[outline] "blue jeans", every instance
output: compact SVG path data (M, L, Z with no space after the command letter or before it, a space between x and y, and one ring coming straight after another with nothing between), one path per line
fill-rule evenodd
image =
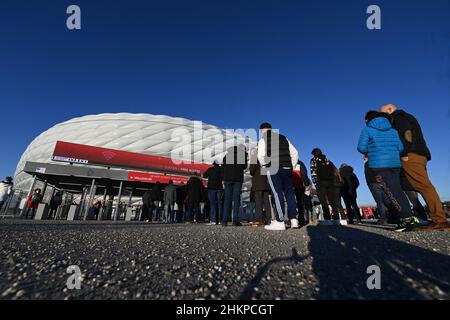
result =
M376 203L377 207L377 214L380 219L387 219L387 216L385 206L390 205L390 202L386 195L379 184L375 183L371 183L369 184L368 185L369 189Z
M286 201L287 203L287 210L288 218L292 219L296 218L297 214L297 205L293 183L293 174L292 169L287 169L281 168L274 174L268 174L267 179L271 189L275 205L275 216L276 220L280 222L283 221Z
M208 196L210 204L210 222L212 223L216 223L221 220L222 215L221 198L223 191L221 190L215 190L209 189L208 192Z
M375 179L382 190L392 204L399 217L402 219L410 218L413 214L409 201L401 187L400 178L400 169L394 168L396 169L378 169L374 170Z
M165 206L165 216L166 222L172 222L173 220L174 209L174 205L172 204L168 204L166 205Z
M240 199L241 194L242 182L224 182L225 188L225 197L224 202L223 217L222 222L227 223L230 213L233 202L233 207L232 220L235 224L239 221L238 217L239 213L241 198Z

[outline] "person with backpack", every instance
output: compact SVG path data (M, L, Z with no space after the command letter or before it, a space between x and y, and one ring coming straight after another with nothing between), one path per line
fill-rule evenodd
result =
M426 143L420 124L414 116L404 111L399 109L394 104L387 104L381 107L380 111L388 115L394 129L398 131L399 137L403 144L404 148L401 154L401 165L407 179L415 191L421 193L427 204L432 222L423 228L426 230L450 230L450 223L447 222L446 215L440 198L435 188L429 178L427 170L427 164L431 159L431 153Z
M31 211L31 219L34 219L36 211L38 208L42 200L41 189L37 188L34 192L28 196L27 211L26 209L25 219L28 219L28 216Z
M223 174L222 169L217 161L214 161L213 166L207 169L203 174L203 178L208 179L207 183L208 195L210 210L210 225L214 225L218 224L221 220L222 214L221 200L223 192Z
M54 212L56 217L57 208L62 204L63 196L62 198L62 193L58 191L51 199L50 204L50 208L49 213L47 219L51 220Z
M222 167L224 184L225 188L224 195L224 205L222 221L222 226L227 227L229 218L232 209L232 222L233 226L241 226L239 219L239 215L241 204L241 194L244 177L244 172L247 168L248 164L248 158L245 146L243 144L229 148L226 155L223 159L223 163Z
M164 202L165 222L167 223L174 222L174 205L176 201L176 186L174 185L172 180L170 180L164 191Z
M400 221L394 231L400 232L412 230L419 226L419 220L414 216L409 202L402 188L400 178L401 165L400 160L400 156L403 151L403 145L396 130L392 128L388 115L374 111L369 111L366 115L365 120L367 125L362 131L358 143L358 151L368 157L368 167L372 170L375 175L375 180L390 200L397 212Z
M315 184L317 192L322 208L325 221L326 224L331 223L331 217L335 220L339 220L339 209L338 196L336 186L336 182L339 178L338 171L336 167L322 152L320 148L314 148L311 153L313 157L310 162L311 175L313 183ZM332 207L332 217L329 208L329 204Z
M361 220L359 212L359 208L357 204L357 189L360 183L357 177L354 172L354 169L350 166L346 164L342 164L339 170L343 183L341 190L341 195L344 201L347 212L348 219L350 224L354 224L355 217L359 222Z
M299 228L298 215L293 182L293 170L298 161L298 151L285 136L274 131L270 123L263 123L260 127L262 136L258 143L258 159L263 169L262 173L267 176L267 180L269 184L275 205L275 218L270 225L266 225L264 229L274 231L287 229L284 221L285 211L287 211L288 218L292 229Z
M254 195L256 218L252 225L257 227L266 225L270 224L272 217L272 208L269 196L270 196L270 188L267 180L267 176L261 174L261 166L258 160L257 155L258 153L257 148L251 149L250 158L250 163L249 170L252 177L252 184L251 191Z
M5 178L5 180L0 183L0 211L8 200L10 196L12 196L14 192L13 187L13 181L12 177L9 176Z

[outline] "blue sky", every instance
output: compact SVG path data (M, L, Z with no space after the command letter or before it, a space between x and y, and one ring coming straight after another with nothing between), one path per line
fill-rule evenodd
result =
M344 162L352 165L363 182L360 191L360 203L372 202L364 182L362 158L355 149L365 112L391 101L418 117L434 159L429 164L430 175L443 199L450 200L450 149L448 145L450 108L450 0L414 1L278 1L191 0L177 1L37 1L23 2L1 0L0 5L0 107L2 112L3 146L1 155L0 176L12 175L20 156L34 137L55 124L80 115L108 112L144 112L185 117L228 128L252 128L267 120L289 137L299 150L302 161L309 161L311 149L318 146L338 165ZM66 8L71 4L80 5L82 13L82 31L69 31L66 27ZM382 30L370 31L366 28L366 8L371 4L380 5L382 14Z

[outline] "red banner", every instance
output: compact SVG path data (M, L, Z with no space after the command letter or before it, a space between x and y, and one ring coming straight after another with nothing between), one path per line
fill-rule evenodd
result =
M93 164L134 169L140 169L174 173L189 175L203 173L210 167L210 165L201 163L185 162L176 165L171 158L147 155L97 147L58 141L56 145L52 159L54 161L71 162L69 163Z
M152 183L159 182L164 184L168 184L171 179L175 185L179 185L188 183L189 178L188 176L166 175L165 174L153 173L138 172L130 171L128 174L128 180L131 181L135 181L147 183Z

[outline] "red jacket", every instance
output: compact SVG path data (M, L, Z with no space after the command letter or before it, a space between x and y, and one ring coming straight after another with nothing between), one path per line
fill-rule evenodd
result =
M35 194L30 194L28 198L28 208L30 209L35 208L33 209L37 209L39 205L42 200L42 195L37 193L33 193ZM36 195L37 194L40 198L39 202L33 202L32 199L34 195Z

